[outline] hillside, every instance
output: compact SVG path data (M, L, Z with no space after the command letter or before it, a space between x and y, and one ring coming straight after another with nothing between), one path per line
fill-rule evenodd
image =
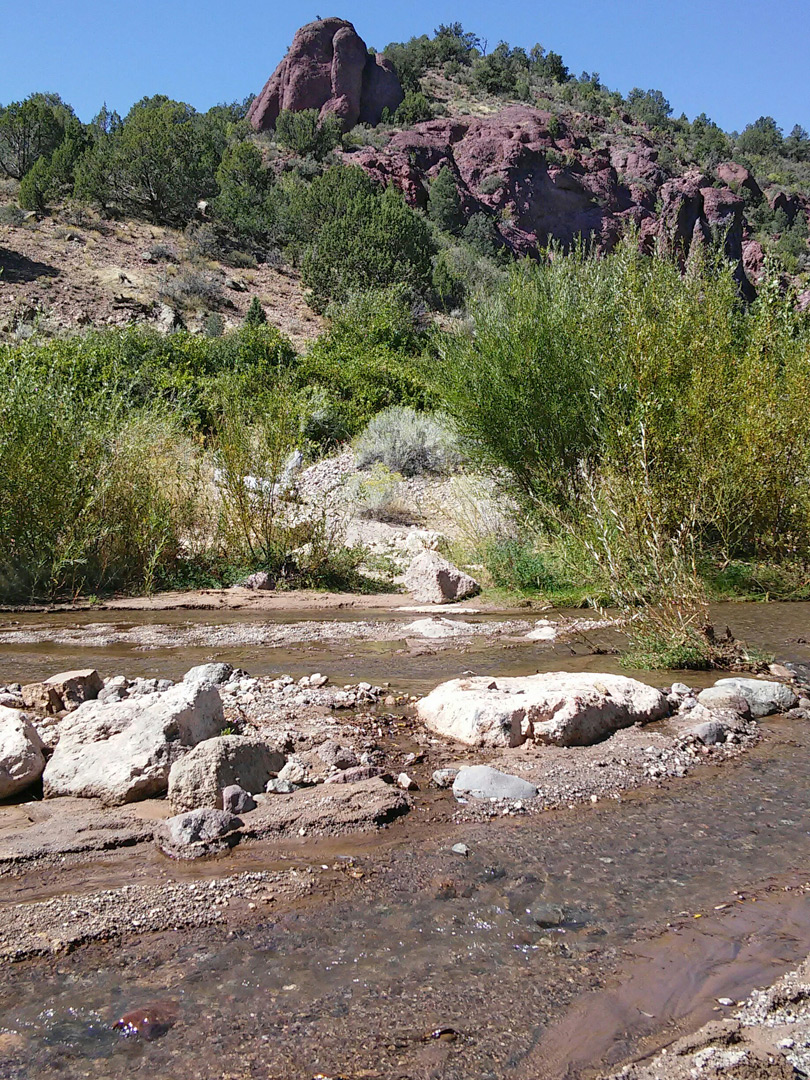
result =
M733 264L742 293L751 298L767 263L805 304L810 300L810 139L799 125L786 137L768 116L755 120L741 133L725 133L706 116L674 118L662 90L633 90L626 98L602 85L598 72L572 76L558 53L500 45L489 52L457 23L373 54L346 20L326 19L303 26L266 86L254 100L197 113L189 106L158 97L143 100L123 119L104 110L86 126L57 95L38 95L0 108L0 286L0 332L8 335L35 324L42 332L140 321L212 332L238 325L256 295L272 321L302 348L322 326L313 313L346 292L323 278L352 272L325 268L315 296L306 262L316 222L302 210L300 192L336 164L358 166L377 183L397 189L431 222L433 271L420 269L406 281L436 309L456 307L479 288L490 289L513 255L537 258L549 243L586 243L594 252L607 252L631 229L643 250L669 253L685 263L693 244L719 247ZM26 155L19 150L18 128L37 132ZM366 275L374 281L396 280L396 274L372 265Z

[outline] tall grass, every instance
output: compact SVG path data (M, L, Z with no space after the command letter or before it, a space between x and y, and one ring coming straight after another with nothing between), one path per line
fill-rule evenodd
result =
M344 585L354 579L363 553L344 550L340 520L328 518L323 508L299 506L290 483L282 483L285 461L301 438L303 394L292 384L287 357L278 355L276 332L232 336L230 341L212 342L178 334L162 341L147 332L132 330L0 351L0 601L8 603L71 598L114 591L141 592L168 586L231 584L248 570L268 569L280 583Z

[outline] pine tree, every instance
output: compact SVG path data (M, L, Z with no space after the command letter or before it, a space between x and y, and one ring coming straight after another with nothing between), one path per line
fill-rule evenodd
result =
M244 326L249 327L257 327L265 325L267 322L266 314L258 297L255 295L252 299L244 320Z
M457 232L463 223L463 216L460 199L454 176L448 166L443 166L430 187L428 198L428 216L441 228L452 233Z

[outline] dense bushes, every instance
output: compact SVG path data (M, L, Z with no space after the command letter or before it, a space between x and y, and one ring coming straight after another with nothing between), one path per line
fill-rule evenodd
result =
M91 150L77 167L76 196L105 209L113 207L121 212L162 224L184 225L190 219L198 200L216 195L216 173L227 143L229 117L217 110L203 117L188 105L159 95L137 102L123 121L98 137Z
M302 220L314 220L302 266L302 277L312 294L312 302L316 310L322 310L330 300L344 300L352 292L400 284L419 292L425 292L429 287L432 271L433 242L425 219L406 204L400 192L392 186L380 192L360 169L332 169L313 182L302 195ZM297 231L302 232L299 220Z
M322 388L328 396L329 423L351 436L362 430L378 412L397 404L423 408L431 403L419 357L426 343L424 331L418 326L403 289L391 288L353 297L348 303L329 309L333 317L331 327L301 359L297 369L297 379L302 387L315 385ZM323 416L327 410L327 401L321 398L320 409Z
M552 528L564 521L586 529L594 524L596 503L604 510L603 528L625 530L627 542L656 532L663 542L688 533L699 546L715 549L725 557L807 549L810 506L807 488L810 460L801 419L810 401L810 332L779 292L767 291L748 312L740 305L731 275L724 267L694 266L685 279L666 261L642 258L626 243L614 256L589 262L582 253L514 273L507 287L476 312L474 334L457 334L446 341L438 391L475 451L492 467L506 469L515 493Z

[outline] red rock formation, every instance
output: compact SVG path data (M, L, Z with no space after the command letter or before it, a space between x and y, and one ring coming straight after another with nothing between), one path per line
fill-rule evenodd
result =
M464 214L485 213L495 221L501 238L516 253L535 255L553 239L567 245L582 237L600 251L610 250L630 224L639 229L640 244L650 251L658 242L685 262L693 242L720 241L727 257L735 263L742 291L750 295L751 288L742 265L743 200L728 187L714 187L712 178L695 171L669 180L658 162L658 151L641 135L631 147L591 150L589 140L555 123L553 137L549 130L550 114L527 106L511 106L488 118L458 117L428 121L393 135L386 148L365 147L344 156L346 161L361 166L383 184L394 183L412 205L425 207L429 184L444 164L455 174Z
M391 62L381 55L371 55L351 23L338 18L328 18L310 23L298 30L288 52L251 106L247 118L256 131L272 129L280 112L318 109L322 116L332 112L339 117L347 130L359 122L377 124L386 107L392 114L404 98L401 85Z
M718 179L735 191L746 190L758 201L762 196L762 192L756 180L749 170L734 161L720 163L715 170Z

